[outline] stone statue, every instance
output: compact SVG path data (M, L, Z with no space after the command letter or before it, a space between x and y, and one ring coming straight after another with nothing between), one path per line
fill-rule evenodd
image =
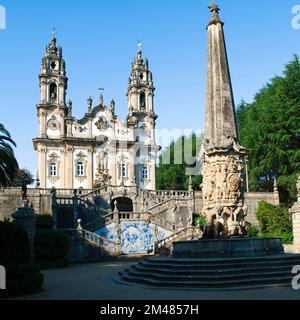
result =
M118 207L118 201L116 200L115 199L113 204L114 206L114 211L112 212L117 213L119 212Z
M22 189L22 199L23 201L27 201L27 191L28 189L26 184L22 184L21 191Z

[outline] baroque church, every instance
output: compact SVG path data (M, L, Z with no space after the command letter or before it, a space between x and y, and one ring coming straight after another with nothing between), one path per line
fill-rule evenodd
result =
M40 95L40 101L37 107L37 115L39 123L39 137L33 140L34 147L38 154L38 182L40 188L73 189L94 189L99 188L108 183L114 186L124 185L149 190L155 190L156 180L156 160L159 149L155 141L155 129L157 117L154 111L154 89L152 73L149 69L149 63L147 59L143 59L141 48L138 49L137 55L132 64L127 93L128 107L128 115L123 123L116 114L116 106L113 99L108 108L105 104L101 88L100 100L93 107L93 101L91 97L87 100L86 112L82 119L76 119L72 112L72 102L66 100L68 85L65 60L63 59L62 48L58 46L56 36L53 35L51 42L46 48L45 54L42 60L41 71L39 75Z

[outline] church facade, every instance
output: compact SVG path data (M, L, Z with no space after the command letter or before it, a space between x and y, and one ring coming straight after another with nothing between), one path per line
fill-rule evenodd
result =
M39 76L40 94L40 101L37 107L37 115L39 123L39 137L33 140L34 147L38 154L38 182L40 188L73 189L96 189L108 184L115 186L125 185L150 190L155 190L156 178L156 160L159 149L155 141L155 129L157 117L154 111L154 89L152 74L149 68L149 63L147 59L143 59L140 47L132 64L131 73L129 78L127 95L128 103L128 115L123 123L116 114L116 106L113 99L109 106L105 105L102 91L98 102L94 107L92 97L87 100L87 111L82 119L75 119L72 112L72 102L66 100L68 84L65 61L62 54L62 48L57 45L57 37L53 36L51 43L47 45L45 54L42 60L41 71Z

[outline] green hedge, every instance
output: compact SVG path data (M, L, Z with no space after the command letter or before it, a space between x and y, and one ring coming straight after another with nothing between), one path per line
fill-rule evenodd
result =
M6 271L7 275L7 292L4 293L9 296L17 295L32 294L40 291L42 288L44 280L44 275L40 272L40 268L37 264L30 262L17 266L11 266L7 267Z
M0 222L0 265L6 266L15 265L20 265L26 263L30 260L30 243L29 239L25 230L22 226L15 223L7 222Z
M38 230L36 234L34 245L35 257L38 264L43 268L50 268L61 267L66 264L66 260L70 247L69 239L63 232L55 230Z
M38 215L36 219L36 225L37 229L52 229L53 225L53 219L51 215L43 214L42 215Z
M6 270L6 278L7 290L4 290L0 293L5 296L9 296L34 293L40 291L42 287L44 279L43 275L40 271L39 266L31 262L30 246L30 242L26 232L22 226L15 223L7 222L0 222L0 265L4 266Z

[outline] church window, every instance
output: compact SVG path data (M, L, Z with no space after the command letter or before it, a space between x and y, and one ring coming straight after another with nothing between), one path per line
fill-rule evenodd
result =
M142 169L142 179L144 180L148 179L148 168L144 166Z
M51 164L50 162L49 173L50 177L57 177L57 164L53 162Z
M77 176L81 176L80 177L84 176L84 163L82 161L78 161L80 162L77 162Z
M140 110L145 110L146 108L146 97L145 93L141 93L140 96Z

